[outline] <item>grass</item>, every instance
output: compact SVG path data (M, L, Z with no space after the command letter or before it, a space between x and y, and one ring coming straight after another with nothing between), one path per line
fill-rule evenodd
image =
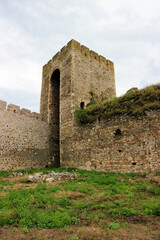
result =
M136 90L128 92L124 95L120 97L116 97L112 99L106 100L89 105L86 109L77 109L75 112L75 119L77 123L82 124L94 122L97 119L107 119L113 116L122 115L140 116L145 114L147 110L155 110L160 109L160 84L156 84L158 85L153 85L146 88L140 90Z
M43 172L54 170L60 172L67 171L79 174L79 178L66 180L61 182L54 183L54 186L48 183L38 183L32 188L32 183L30 183L30 188L26 188L24 181L24 186L20 189L14 189L14 184L11 177L11 184L3 177L0 182L1 186L1 193L3 197L0 198L0 226L13 226L13 233L17 232L16 228L21 227L24 234L29 234L29 229L33 228L48 229L55 229L53 228L63 229L67 227L94 226L101 227L101 231L116 231L127 226L131 222L139 219L151 217L153 219L160 216L160 197L159 186L150 182L147 182L144 176L132 173L128 174L124 174L106 173L93 171L81 170L74 168L59 168L55 169L44 169ZM23 179L19 179L19 183L20 185ZM7 183L8 188L4 190L4 188ZM26 175L22 177L26 180ZM26 182L26 186L28 186L29 182ZM18 179L15 184L18 185Z

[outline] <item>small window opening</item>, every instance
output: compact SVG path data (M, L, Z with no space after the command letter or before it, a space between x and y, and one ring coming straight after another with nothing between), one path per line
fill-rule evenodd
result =
M118 152L122 152L123 151L119 149Z
M16 113L16 112L15 108L13 112Z
M80 104L80 108L83 109L84 109L85 104L83 103L85 102L81 102Z
M132 165L136 165L136 162L133 162Z
M86 52L85 55L86 56L87 56Z
M115 136L121 136L122 134L121 130L119 128L115 131L114 135L115 133Z
M122 133L120 129L119 128L114 132L115 138L117 138L118 139L122 137Z

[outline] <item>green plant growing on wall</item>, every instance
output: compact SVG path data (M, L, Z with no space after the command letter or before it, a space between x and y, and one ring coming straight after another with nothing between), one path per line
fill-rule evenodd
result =
M92 122L92 120L91 116L89 116L86 109L77 109L75 112L75 121L80 124L84 124L87 123Z
M160 84L156 84L158 85L153 85L140 90L132 91L127 93L120 97L116 97L111 99L104 100L100 102L97 101L97 99L96 94L92 91L90 91L90 102L87 106L86 109L80 109L76 110L75 114L75 118L77 122L83 124L92 122L97 119L107 119L113 116L122 115L129 115L136 116L145 115L147 111L160 109Z
M98 102L98 97L93 90L91 90L89 91L90 97L90 102L87 106L94 104L96 104L97 100Z

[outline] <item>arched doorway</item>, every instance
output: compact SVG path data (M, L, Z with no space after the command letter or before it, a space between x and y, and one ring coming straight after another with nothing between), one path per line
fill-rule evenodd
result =
M51 131L51 158L55 159L54 160L54 162L58 167L60 164L60 142L59 138L60 132L60 73L59 69L56 69L53 73L51 77L51 95L50 114L50 125L52 130Z

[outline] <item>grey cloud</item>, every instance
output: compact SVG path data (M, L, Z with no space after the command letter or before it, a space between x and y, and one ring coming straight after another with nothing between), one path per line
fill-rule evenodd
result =
M6 96L15 96L15 101L17 102L22 99L20 94L20 90L26 88L25 96L39 93L41 78L41 68L50 58L71 39L73 38L102 55L115 62L116 80L117 92L119 96L132 86L145 87L145 85L156 83L159 81L160 47L159 41L160 37L160 4L158 0L147 1L141 0L128 1L124 0L92 0L66 0L29 0L25 1L15 0L2 0L0 3L0 25L1 29L0 36L0 62L1 76L6 82L5 89L7 87ZM14 95L11 89L14 85L20 87L16 95ZM33 82L32 92L27 86ZM8 73L5 72L10 64L11 68ZM5 87L1 79L0 88ZM39 99L38 99L35 107L37 110L39 103ZM25 74L25 68L32 73ZM37 89L34 89L38 83ZM5 90L2 91L4 96ZM25 98L27 103L27 96Z

